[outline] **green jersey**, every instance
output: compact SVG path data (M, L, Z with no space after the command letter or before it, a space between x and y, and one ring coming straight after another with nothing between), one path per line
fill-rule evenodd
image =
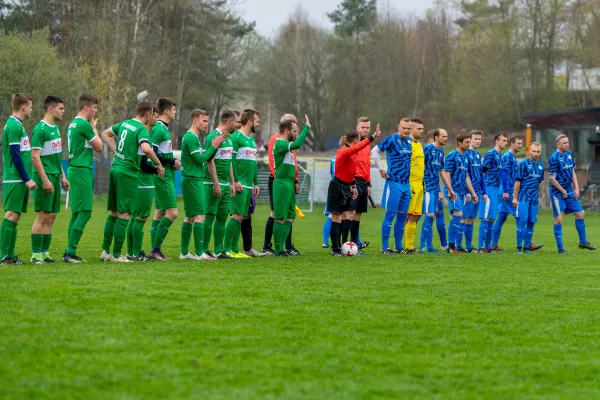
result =
M256 158L257 154L256 141L252 136L246 136L242 131L236 131L232 136L233 153L235 156L234 164L236 175L236 181L241 183L242 187L250 189L258 185L257 165Z
M310 129L310 126L305 126L301 133L294 142L289 142L280 138L277 139L273 147L273 154L275 174L275 178L294 179L296 178L295 157L292 151L301 148Z
M182 140L181 151L182 176L192 178L204 179L204 163L209 160L214 156L216 149L209 144L207 150L204 149L198 136L193 131L188 131L184 136Z
M87 168L91 169L93 161L93 150L90 144L91 140L99 140L94 131L90 122L87 120L80 117L76 117L69 126L67 134L68 138L69 166Z
M48 175L62 175L62 170L61 166L62 158L62 140L59 128L57 125L50 125L42 119L33 129L31 143L32 149L37 149L42 151L40 156L44 172Z
M218 180L221 186L230 186L230 172L233 150L233 144L229 135L216 151L214 159ZM223 134L217 129L209 133L205 143L211 143L214 137ZM206 164L204 176L205 184L211 184L213 183L208 170L208 166Z
M153 147L155 152L161 156L167 158L173 159L174 158L172 150L172 142L170 134L168 128L168 124L160 120L159 120L153 128L150 136ZM169 165L165 163L164 166L165 170L164 177L167 178L174 178L174 172L173 168Z
M15 165L10 150L10 145L19 145L21 158L26 172L30 175L32 171L31 147L29 138L24 128L21 120L14 116L11 116L6 123L3 131L2 138L3 166L3 183L19 183L24 182Z
M148 130L138 119L131 119L120 123L111 127L112 132L117 136L117 142L116 151L113 162L113 167L122 171L136 174L141 171L139 157L144 155L141 146L144 143L150 143Z

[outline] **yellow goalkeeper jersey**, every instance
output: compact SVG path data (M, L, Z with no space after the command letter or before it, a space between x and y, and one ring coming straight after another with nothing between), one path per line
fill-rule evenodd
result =
M423 184L424 176L424 167L425 167L423 147L421 143L415 140L412 140L412 154L411 161L410 180L410 184L417 186Z

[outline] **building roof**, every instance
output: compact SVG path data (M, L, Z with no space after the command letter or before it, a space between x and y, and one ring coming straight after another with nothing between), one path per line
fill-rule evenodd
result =
M558 128L570 126L600 125L600 107L591 108L545 112L527 113L524 117L527 123L531 125L532 128Z

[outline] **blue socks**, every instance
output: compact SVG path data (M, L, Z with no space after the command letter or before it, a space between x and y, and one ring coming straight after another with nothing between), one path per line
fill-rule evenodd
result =
M526 228L526 232L524 240L524 248L530 248L532 243L532 239L534 232L534 223L530 222L528 222Z
M444 247L448 245L446 234L445 218L445 214L442 210L442 212L437 213L435 217L436 221L436 225L438 233L440 240L441 246Z
M491 250L492 246L491 248L493 233L493 222L489 221L487 221L488 223L487 233L485 239L485 249L490 250Z
M332 219L328 217L327 217L324 223L323 228L323 244L328 244L329 242L330 230L332 222Z
M466 248L468 250L472 250L473 246L472 244L473 240L474 225L472 224L465 224L464 227L464 232Z
M459 225L458 230L456 236L456 246L461 248L463 247L462 244L463 237L465 230L465 224L462 223L462 221Z
M420 249L426 248L429 252L433 250L433 217L431 217L426 215L423 222L422 227L420 238Z
M448 239L450 244L456 244L459 228L461 224L460 222L461 218L462 217L453 215L451 220L450 222L450 226L448 232L449 239L448 237Z
M489 226L490 225L489 221L485 219L481 219L480 224L479 230L478 245L478 249L482 249L485 248L485 242L488 234Z
M554 224L554 233L557 245L557 247L559 251L564 249L563 245L562 234L562 225L558 224Z
M500 237L503 224L506 222L508 215L507 213L500 213L499 212L498 217L493 226L492 233L493 231L492 238L492 243L490 244L497 245L498 245L499 239Z
M382 250L389 249L389 239L391 234L392 224L396 213L392 212L386 212L383 223L381 228L382 234Z
M523 241L524 241L527 234L527 220L523 218L519 218L518 220L517 218L516 238L517 248L523 249L523 247L527 247L528 246L523 246Z
M401 250L399 249L403 249L402 241L404 234L405 227L405 223L407 218L407 213L396 213L396 219L394 227L394 234L395 248Z
M588 243L587 242L586 228L585 224L584 219L575 219L575 226L579 236L579 243L582 244Z

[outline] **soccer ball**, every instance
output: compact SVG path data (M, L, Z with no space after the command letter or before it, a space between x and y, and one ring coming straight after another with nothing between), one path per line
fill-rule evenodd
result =
M342 254L349 257L352 257L357 255L359 250L357 245L355 243L351 242L347 242L342 245L341 250Z

